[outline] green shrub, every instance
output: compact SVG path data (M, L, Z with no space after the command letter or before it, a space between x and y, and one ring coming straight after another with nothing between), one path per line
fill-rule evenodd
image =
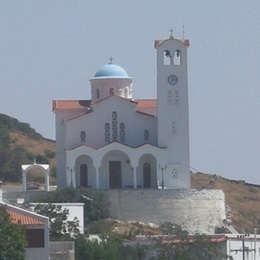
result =
M56 166L52 166L54 167L51 167L50 172L52 177L56 178Z
M252 193L257 193L257 190L255 188L251 187L247 190Z
M54 152L50 150L45 150L44 153L45 157L49 159L51 159L55 157L55 152Z
M39 164L49 164L49 160L43 155L37 155L36 158L36 162Z
M27 151L26 154L27 159L31 162L33 162L34 158L35 158L33 153Z

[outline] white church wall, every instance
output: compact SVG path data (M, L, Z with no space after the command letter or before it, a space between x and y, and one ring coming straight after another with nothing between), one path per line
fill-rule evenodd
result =
M157 126L155 118L138 113L135 112L135 104L121 99L119 101L117 97L112 97L94 106L93 112L66 122L66 147L75 147L81 145L80 134L81 130L86 132L86 139L85 144L94 147L99 147L105 144L105 123L110 123L110 134L112 134L112 112L117 111L118 140L120 140L119 133L119 123L125 123L125 144L132 146L136 146L144 144L144 131L149 129L150 135L150 139L149 143L156 144L157 142Z
M108 170L108 165L106 164L102 164L100 168L99 169L99 185L100 189L108 189L109 185L109 179L108 172L107 168Z
M63 122L63 117L66 116L66 113L62 113L61 111L57 111L55 112L56 124L56 153L57 167L56 165L57 185L60 187L65 187L66 185L66 178L63 177L66 175L66 163L64 150L65 148L65 128L62 122Z
M127 98L131 98L132 88L132 78L98 78L100 77L96 78L90 79L91 87L91 94L92 100L94 103L107 97L111 95L110 90L111 89L113 89L114 94L123 97ZM128 94L126 97L125 94L126 87L128 90Z

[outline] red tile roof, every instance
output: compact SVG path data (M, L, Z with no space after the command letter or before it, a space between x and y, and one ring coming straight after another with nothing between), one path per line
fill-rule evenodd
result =
M155 99L138 99L135 101L139 103L137 103L136 111L151 115L155 116L157 111L157 100Z
M53 110L80 110L85 111L91 108L91 100L53 100ZM133 101L137 102L136 111L147 114L155 116L156 115L157 107L157 100L155 99L138 99Z
M165 42L169 40L170 39L165 39L167 40L155 40L154 43L154 47L156 48ZM182 40L178 39L174 39L177 40L183 44L183 45L187 46L191 45L189 43L189 40L187 39L180 39Z
M89 108L91 104L91 100L53 100L52 106L53 104L53 110L84 110Z
M31 212L17 212L17 211L10 208L8 208L7 211L10 216L11 220L12 223L22 225L44 225L44 222L40 220L35 216L32 216L34 215L29 213Z
M126 241L130 241L139 243L141 242L156 241L160 240L163 244L177 244L184 243L184 240L173 235L166 235L160 236L162 235L156 235L148 237L144 235L139 235L141 236L137 236L132 239L128 240L124 240ZM227 240L227 238L225 234L216 234L212 235L206 235L206 237L210 242L215 243L219 243L223 242ZM196 240L196 236L192 235L189 235L189 236L185 238L185 242L192 243L194 243Z
M227 240L225 235L223 234L219 234L221 235L208 235L206 236L210 242L215 243L219 243L223 242ZM162 239L162 243L165 244L179 244L185 242L181 239L177 239L173 237L174 238L166 239ZM196 241L196 237L194 236L188 236L185 241L189 243L194 243Z

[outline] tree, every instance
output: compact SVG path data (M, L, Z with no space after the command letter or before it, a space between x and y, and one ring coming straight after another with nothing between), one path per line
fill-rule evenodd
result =
M75 241L75 251L77 260L83 260L87 259L92 260L138 260L146 259L146 250L140 246L132 247L128 246L124 246L122 237L111 233L109 236L104 236L101 242L95 241L91 241L87 239L82 235L78 236Z
M62 209L61 205L49 204L38 204L37 206L36 204L34 211L39 214L49 217L50 227L49 233L51 241L52 240L62 240L71 239L72 237L76 237L79 233L79 222L77 218L75 217L72 221L68 221L69 210L67 209Z
M21 260L25 259L25 255L26 241L24 229L21 226L11 223L10 215L9 215L4 206L0 206L0 260L10 260L8 259L17 260Z
M7 148L9 148L9 146L11 142L11 138L6 128L0 125L0 149Z

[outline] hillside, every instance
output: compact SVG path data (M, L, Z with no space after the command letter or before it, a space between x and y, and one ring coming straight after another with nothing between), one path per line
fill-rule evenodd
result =
M225 194L226 208L227 219L229 217L232 221L232 225L240 232L244 232L253 233L254 228L257 227L258 229L258 234L260 231L260 208L259 204L260 200L260 185L255 185L246 183L243 181L236 181L223 178L219 176L202 173L191 173L191 187L197 189L202 189L206 188L219 189L223 190Z
M48 139L43 138L38 140L39 139L32 139L27 135L23 133L19 132L11 131L9 133L13 141L11 145L12 148L19 147L24 147L29 153L33 154L35 158L39 155L45 156L43 155L47 152L44 151L50 151L55 152L55 141ZM51 167L56 165L56 161L55 158L49 158L48 160Z
M5 182L21 182L22 175L21 170L21 164L31 164L36 160L37 163L45 163L50 164L52 179L51 177L51 182L54 183L55 169L56 162L55 161L55 142L51 140L46 139L32 128L26 123L20 122L16 119L0 113L0 180ZM28 177L29 181L36 181L43 182L44 178L36 171L29 173Z

